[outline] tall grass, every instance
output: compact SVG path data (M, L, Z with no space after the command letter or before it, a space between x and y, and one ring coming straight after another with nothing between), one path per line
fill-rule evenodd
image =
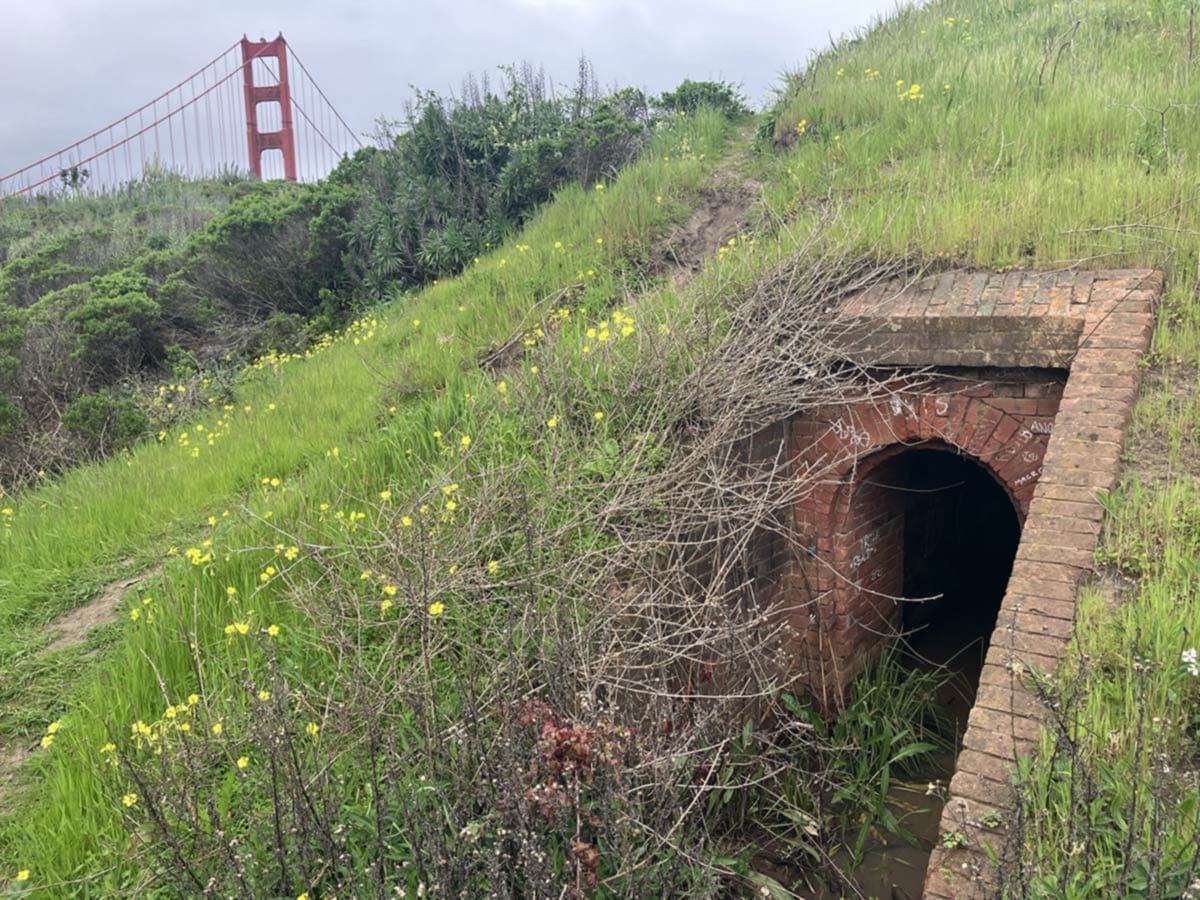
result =
M843 232L834 237L951 264L989 267L1161 265L1169 270L1174 327L1160 331L1154 347L1169 357L1199 358L1200 316L1188 301L1196 281L1197 173L1200 133L1194 126L1200 90L1187 2L1042 3L1025 0L947 0L902 10L861 35L840 41L797 74L774 115L773 137L793 147L770 162L770 191L804 221L813 219L830 205L843 209ZM919 84L921 100L904 99Z
M798 75L776 113L772 135L794 146L771 164L776 196L809 220L829 205L843 210L844 240L869 241L940 264L1003 268L1013 266L1156 266L1166 270L1167 286L1149 361L1156 369L1136 409L1124 483L1106 502L1105 540L1097 556L1110 591L1084 593L1070 661L1048 692L1055 706L1041 754L1024 768L1016 868L1006 872L1008 895L1025 897L1176 896L1188 891L1198 863L1195 716L1196 679L1181 658L1200 627L1199 523L1200 441L1196 418L1197 366L1200 361L1200 305L1196 297L1200 214L1196 5L1188 2L990 3L952 0L902 11L859 38L841 42Z
M138 627L153 614L166 617L167 597L187 614L187 628L219 639L229 619L228 586L254 598L256 621L273 621L297 642L299 667L319 670L321 659L305 650L299 618L284 599L260 583L262 548L272 555L277 529L296 531L305 523L320 523L345 538L357 523L342 517L352 512L371 516L385 487L411 495L424 487L412 481L425 461L441 452L435 431L454 441L481 433L480 396L494 396L493 378L478 368L485 351L516 339L518 348L543 342L552 310L565 310L577 320L598 316L644 282L639 266L668 222L685 214L720 155L728 126L720 116L706 114L682 119L660 133L643 159L602 189L567 188L511 243L483 257L465 272L362 318L340 338L308 359L264 364L249 377L230 405L103 466L83 467L15 499L0 551L0 571L7 582L0 611L5 637L0 644L0 672L21 676L32 650L46 641L39 627L97 585L107 563L131 555L167 555L165 579L146 586L155 603L139 609L104 662L46 714L77 708L62 726L63 740L45 760L35 799L7 820L0 846L48 881L95 870L121 825L92 759L111 728L127 729L131 720L158 716L165 688L195 690L196 661L176 630ZM496 453L520 455L520 448L498 441ZM218 673L223 656L219 648L205 670Z

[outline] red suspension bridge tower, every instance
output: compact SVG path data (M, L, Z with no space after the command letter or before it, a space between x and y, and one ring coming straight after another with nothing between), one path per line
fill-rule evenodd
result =
M342 159L363 144L332 104L294 49L280 33L275 39L253 41L244 36L186 78L124 116L57 151L7 173L0 167L0 198L45 194L117 191L162 170L189 178L225 177L232 173L248 173L257 179L283 178L293 181L311 181L325 177Z
M275 39L253 42L243 35L241 47L246 113L247 139L250 169L256 178L262 178L262 154L268 150L280 150L282 154L285 179L297 181L296 151L287 60L287 45L281 33ZM278 131L261 131L259 127L258 106L264 103L277 103L280 111L281 125ZM274 58L277 65L275 83L260 85L255 83L255 60Z

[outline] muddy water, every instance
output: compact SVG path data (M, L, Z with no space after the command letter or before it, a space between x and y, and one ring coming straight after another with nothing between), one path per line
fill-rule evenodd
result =
M975 696L992 623L975 617L940 616L936 627L925 628L911 635L906 659L914 669L942 669L947 676L936 698L955 729L953 752L941 754L912 779L893 781L889 794L889 809L914 836L915 845L879 829L874 833L859 864L851 868L849 858L834 859L837 867L848 874L849 886L809 889L793 884L796 896L810 900L839 900L843 898L869 898L873 900L917 900L921 897L929 856L938 839L945 789L953 773L955 760ZM940 785L943 790L930 792L931 783Z

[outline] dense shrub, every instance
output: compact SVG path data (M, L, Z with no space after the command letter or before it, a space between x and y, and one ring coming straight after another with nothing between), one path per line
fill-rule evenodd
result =
M82 396L73 402L66 412L63 422L68 430L88 453L110 453L124 448L132 444L146 432L149 426L149 419L131 398L96 393Z
M67 314L66 320L77 332L77 348L74 354L87 369L86 379L99 383L110 383L141 367L144 362L156 356L159 349L155 328L161 313L160 306L145 293L148 286L143 278L123 274L119 276L105 276L94 280L92 298Z
M664 92L659 99L658 103L664 110L691 113L703 106L717 109L730 118L736 118L747 115L750 111L742 94L735 86L724 82L696 81L685 79L674 91Z
M625 89L601 96L590 67L584 60L575 90L565 98L554 97L543 74L529 69L503 68L505 83L494 91L486 79L467 81L460 98L420 92L402 124L384 126L379 137L383 150L367 159L365 192L356 217L355 244L362 254L368 284L373 294L382 295L390 286L416 284L461 268L485 247L497 244L561 185L573 181L587 184L612 175L637 155L651 120L649 107L640 91Z

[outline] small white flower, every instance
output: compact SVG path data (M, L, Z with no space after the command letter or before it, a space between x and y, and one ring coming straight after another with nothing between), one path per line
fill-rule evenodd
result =
M1194 648L1190 648L1183 651L1181 655L1181 661L1189 673L1194 677L1200 677L1200 653Z

